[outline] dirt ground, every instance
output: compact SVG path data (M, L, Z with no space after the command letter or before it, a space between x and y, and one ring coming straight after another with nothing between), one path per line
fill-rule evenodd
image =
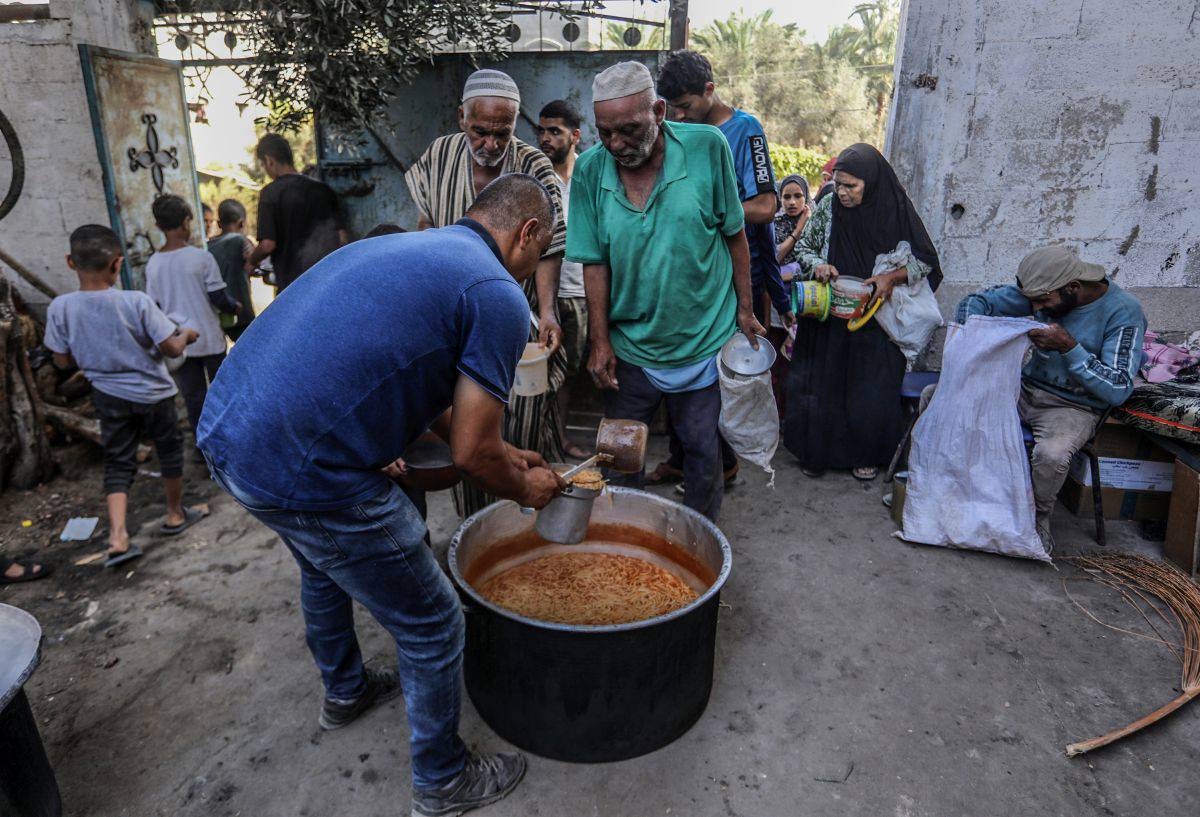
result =
M808 481L782 452L776 488L754 473L727 497L722 525L734 548L734 570L722 596L715 687L707 711L690 733L649 757L589 767L532 758L528 778L510 799L479 813L491 817L553 815L745 817L1007 815L1184 815L1200 800L1200 707L1183 710L1158 727L1086 758L1066 759L1063 746L1127 723L1174 697L1180 669L1163 648L1105 630L1082 615L1064 594L1063 581L1073 571L1005 558L905 545L894 539L879 485L862 486L843 474ZM409 795L407 730L402 702L392 703L345 730L326 734L316 728L321 685L303 640L295 564L275 538L188 465L186 498L211 503L213 516L174 540L152 535L165 509L156 479L139 476L131 504L146 557L117 571L72 562L103 547L103 529L88 543L59 543L57 537L68 516L103 515L97 453L64 457L80 463L44 488L0 496L0 532L8 553L48 559L59 571L47 581L0 589L0 600L33 612L45 631L43 663L26 687L62 790L66 814L104 817L407 815ZM1136 624L1124 605L1090 583L1072 582L1071 594L1114 624ZM1090 548L1091 525L1059 510L1055 528L1064 553ZM457 523L446 494L431 496L430 523L435 546L444 548ZM395 651L382 629L361 614L360 634L367 657L386 663ZM465 703L463 737L486 750L504 746ZM1133 524L1110 525L1111 547L1158 553L1159 545L1140 540Z

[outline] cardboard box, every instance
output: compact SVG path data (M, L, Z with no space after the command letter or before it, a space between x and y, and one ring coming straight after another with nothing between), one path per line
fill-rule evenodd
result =
M1167 519L1175 470L1175 457L1157 446L1138 430L1114 421L1109 421L1099 430L1094 445L1100 461L1100 479L1104 519L1161 521ZM1076 515L1089 518L1095 515L1088 458L1080 453L1072 463L1070 474L1059 496L1064 505Z
M1174 490L1168 518L1164 554L1168 560L1195 577L1200 566L1200 473L1181 461L1175 463Z
M1171 492L1143 492L1101 487L1103 517L1108 520L1159 521L1167 519L1171 498ZM1058 498L1073 514L1090 519L1094 514L1093 490L1072 477L1068 478Z
M1115 488L1134 491L1169 492L1172 488L1175 471L1174 463L1127 458L1099 456L1100 485L1104 488ZM1076 455L1071 465L1070 476L1087 488L1092 486L1090 465L1087 457L1081 453Z

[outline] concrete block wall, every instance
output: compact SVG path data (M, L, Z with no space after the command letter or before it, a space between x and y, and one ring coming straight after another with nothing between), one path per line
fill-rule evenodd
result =
M13 210L0 221L0 247L61 292L77 288L75 276L64 264L68 234L81 223L110 223L77 46L84 43L127 51L154 51L145 4L138 0L57 0L50 4L51 19L18 23L0 23L0 107L16 131L25 159L25 185ZM47 301L46 297L5 269L27 299L35 304ZM10 156L0 143L0 186L7 190Z
M947 278L938 299L949 309L965 293L987 284L1012 282L1019 257L1034 246L1059 240L1075 244L1084 258L1107 265L1116 281L1140 296L1152 326L1173 332L1200 328L1200 208L1194 207L1200 169L1200 1L1187 0L906 0L902 15L895 97L886 150L939 247Z

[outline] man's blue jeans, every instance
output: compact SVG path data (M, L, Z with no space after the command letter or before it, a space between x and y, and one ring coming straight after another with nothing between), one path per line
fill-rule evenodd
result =
M327 698L353 700L365 690L362 658L354 627L352 600L360 602L395 639L409 724L414 788L427 789L441 786L460 773L465 763L466 749L458 734L461 694L460 675L464 642L464 621L458 596L423 540L427 528L411 501L393 484L371 499L343 509L313 512L286 510L262 504L245 493L226 475L211 467L214 480L253 515L279 535L300 566L302 603L307 642L323 678Z

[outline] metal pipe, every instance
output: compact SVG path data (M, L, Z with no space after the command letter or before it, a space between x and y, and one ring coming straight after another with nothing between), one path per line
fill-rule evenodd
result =
M0 5L0 23L7 22L18 22L44 20L51 20L50 7L48 3L17 3L15 4Z
M580 11L570 16L616 21L662 28L666 26L663 22L637 18L605 14L587 11ZM558 14L554 9L531 3L523 3L517 2L509 4L513 8L525 9L535 12L547 11Z
M208 67L231 66L249 65L256 64L259 60L255 57L233 57L229 58L216 58L184 59L179 61L181 66L186 67Z

